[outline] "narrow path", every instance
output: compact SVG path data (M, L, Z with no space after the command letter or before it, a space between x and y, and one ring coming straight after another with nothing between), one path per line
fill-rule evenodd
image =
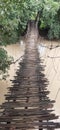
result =
M39 54L37 48L37 40L38 36L37 29L34 22L33 22L29 24L30 28L28 31L27 36L27 40L25 52L23 60L20 64L19 67L20 67L17 71L16 73L15 80L11 81L13 82L13 87L9 88L9 91L7 95L5 95L7 101L0 106L0 109L3 111L0 111L0 130L28 130L37 129L41 130L45 129L49 130L53 130L56 128L60 128L60 124L59 123L55 123L50 121L59 118L52 113L53 111L52 107L53 107L54 100L51 101L48 96L49 92L47 89L48 82L43 73L43 66L41 66L41 61L39 57Z

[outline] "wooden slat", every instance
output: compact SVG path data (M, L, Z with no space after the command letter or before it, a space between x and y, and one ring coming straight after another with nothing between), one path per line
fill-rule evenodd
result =
M11 96L11 94L7 94L7 96L5 93L5 97L10 97L8 96L12 97L16 96L14 97L22 97L20 98L29 97L33 97L37 96L37 97L41 96L41 98L43 97L47 97L45 96L49 94L48 93L44 94L44 93L39 94L39 93L34 94L36 93L28 94L29 93L25 94L20 94L22 93L18 94L20 93L15 94L17 93L14 94L14 92Z
M0 124L0 127L5 128L3 127L8 127L9 128L15 126L19 128L34 128L36 126L40 126L40 128L59 128L60 127L60 123L47 122L45 122L39 123L41 122L37 123L36 122L34 123L29 124L25 122L24 126L23 124L16 123L18 124Z
M17 116L6 116L8 115L0 117L0 123L1 121L5 122L7 119L15 122L16 119L17 121L23 119L27 120L27 118L29 122L30 119L37 120L41 120L39 119L44 120L48 120L57 119L59 117L54 115L56 114L49 114L51 115L46 116L48 115L39 115L35 116L37 115L24 116L23 117Z
M32 103L31 101L31 103L27 102L29 103L24 102L26 103L21 102L23 103L17 102L7 102L3 103L0 107L3 108L8 108L11 107L9 108L20 107L27 107L25 106L29 107L33 107L40 106L38 107L43 106L50 106L48 105L54 103L54 101L48 101L50 102L46 101L42 101L44 102L36 102Z

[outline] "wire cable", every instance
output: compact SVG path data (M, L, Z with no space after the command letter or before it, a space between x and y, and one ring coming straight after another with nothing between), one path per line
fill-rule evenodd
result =
M52 59L53 67L56 74L57 72L57 71L55 67L54 60L55 59Z
M60 91L60 88L59 88L55 97L55 102L57 98Z
M46 48L51 50L56 48L60 47L60 45L56 45L54 48L52 45L52 43L50 47L46 46L47 45L44 46L44 45L40 43L41 48L42 47L45 47Z

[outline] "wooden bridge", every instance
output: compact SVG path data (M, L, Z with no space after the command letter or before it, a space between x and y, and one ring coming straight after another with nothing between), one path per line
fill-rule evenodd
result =
M36 130L34 129L43 130L53 130L56 128L60 128L60 123L55 122L55 121L53 120L58 119L58 115L57 117L53 112L53 103L55 102L54 100L50 100L48 96L49 92L47 89L49 81L45 78L44 71L44 66L42 66L42 62L40 58L39 57L38 49L37 48L37 44L38 32L36 24L33 21L29 23L28 27L28 31L26 35L27 39L25 53L22 62L19 63L19 68L16 73L15 79L12 81L13 85L12 87L9 87L9 91L7 95L5 95L6 102L1 105L0 108L0 130Z

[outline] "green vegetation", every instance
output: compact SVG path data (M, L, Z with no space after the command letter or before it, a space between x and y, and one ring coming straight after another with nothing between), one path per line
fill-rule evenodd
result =
M32 19L33 21L36 17L38 12L40 13L39 20L39 30L42 29L46 29L46 28L48 29L48 33L47 35L49 39L59 39L60 37L60 0L1 0L0 3L0 45L6 45L12 43L16 43L19 39L20 37L24 32L26 28L28 21ZM6 56L6 52L2 52L4 53L4 58L3 60L4 62L0 61L0 62L4 63L5 62L4 60L6 60L7 62ZM4 64L4 67L2 64L3 71L5 71L5 68L9 67L6 65L8 64ZM0 52L1 54L1 49L0 48ZM0 68L1 70L1 65ZM1 55L0 56L1 58Z
M48 26L49 29L48 34L48 38L51 39L55 39L53 38L58 39L60 38L60 3L59 5L60 2L58 2L51 0L45 0L45 3L43 5L43 9L42 13L41 22L42 25L39 25L43 27L41 28L47 28Z
M51 39L55 38L59 39L60 37L60 4L59 0L55 1L57 0L1 0L0 5L0 29L1 27L0 34L0 45L11 43L15 43L20 37L21 33L22 35L23 33L26 28L26 27L28 20L33 19L35 19L37 15L38 10L40 13L40 28L49 28L48 34L48 38Z
M12 62L13 60L13 58L8 56L7 53L7 51L5 49L1 48L0 49L0 74L8 72L7 71L7 70Z

